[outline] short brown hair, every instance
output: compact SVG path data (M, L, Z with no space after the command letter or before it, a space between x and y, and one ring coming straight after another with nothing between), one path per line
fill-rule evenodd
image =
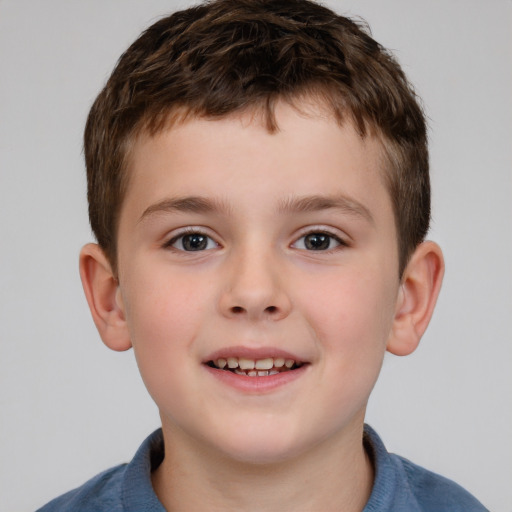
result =
M424 116L413 90L395 59L370 36L367 29L355 22L309 0L215 0L173 14L158 21L144 32L121 57L108 81L91 108L84 133L84 146L88 183L89 218L94 234L115 270L118 218L129 178L124 171L131 143L142 129L154 135L177 116L181 119L191 116L218 118L251 108L262 109L269 131L277 129L274 111L276 101L285 100L299 108L299 99L305 95L317 97L325 102L340 123L348 115L363 137L369 132L380 137L386 158L386 183L392 200L398 236L400 276L413 250L427 235L430 217L430 191L426 126Z

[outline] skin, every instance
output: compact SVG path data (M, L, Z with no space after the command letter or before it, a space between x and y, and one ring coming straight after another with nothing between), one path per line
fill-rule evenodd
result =
M397 273L398 247L391 202L383 181L379 140L360 137L348 121L342 127L313 104L305 116L284 103L277 108L278 133L270 134L257 117L248 113L217 120L193 119L152 137L141 135L134 145L129 167L130 183L121 212L118 239L118 276L114 276L100 248L90 243L81 253L81 275L92 314L104 342L115 350L134 349L143 380L160 410L167 456L153 476L154 489L167 510L202 510L206 501L210 510L362 510L371 492L373 470L361 442L366 403L379 373L386 349L401 356L413 352L430 319L442 280L443 262L439 246L428 241L418 247L400 280ZM215 353L239 355L244 349L266 355L282 349L305 364L299 376L271 389L242 389L225 382L203 364ZM185 251L191 232L207 237L205 250ZM327 235L328 248L313 251L308 244L312 233Z

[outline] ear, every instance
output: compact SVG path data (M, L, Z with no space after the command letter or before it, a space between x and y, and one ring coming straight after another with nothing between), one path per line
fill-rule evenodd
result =
M132 346L126 321L124 307L117 279L113 273L110 263L101 248L96 244L87 244L81 250L79 263L81 280L88 304L95 324L104 343L113 350L118 351L128 350Z
M444 273L444 261L441 249L435 242L427 241L418 246L412 256L403 274L399 292L394 320L391 334L387 344L387 350L393 354L402 356L412 353L416 348L430 321L441 286Z

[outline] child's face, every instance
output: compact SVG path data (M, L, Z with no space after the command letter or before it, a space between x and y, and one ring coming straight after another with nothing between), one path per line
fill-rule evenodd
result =
M345 433L361 426L367 400L378 375L393 323L399 292L397 237L390 198L384 184L379 142L371 138L361 139L348 121L341 129L335 121L316 112L307 117L282 104L277 109L278 132L271 135L259 121L247 115L212 121L194 119L151 138L142 136L135 144L128 171L131 177L120 220L118 247L119 277L118 303L124 312L141 374L161 413L164 430L184 442L194 442L244 461L267 462L286 459L324 442L341 442ZM251 377L211 367L214 360L233 358L257 359L294 360L301 367L273 375Z

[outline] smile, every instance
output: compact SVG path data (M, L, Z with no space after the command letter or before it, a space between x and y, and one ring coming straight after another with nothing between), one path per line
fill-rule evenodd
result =
M252 359L240 357L229 357L225 358L220 358L206 362L209 367L227 371L238 375L252 377L263 377L276 375L300 368L303 364L292 359L288 359L279 357L273 358L271 357L259 359Z

